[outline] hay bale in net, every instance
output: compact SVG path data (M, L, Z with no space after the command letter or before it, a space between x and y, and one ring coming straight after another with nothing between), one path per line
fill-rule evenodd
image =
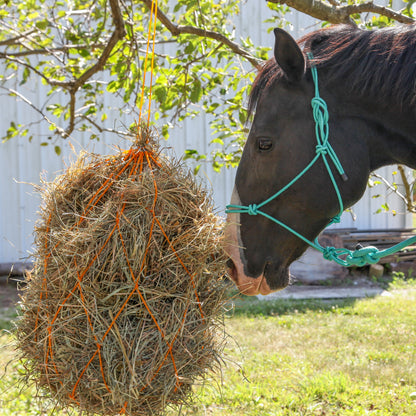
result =
M112 156L83 155L63 174L50 183L43 183L41 217L35 228L36 257L34 270L28 275L28 283L22 298L22 313L17 325L17 340L27 371L27 377L52 395L62 407L74 406L89 414L113 415L124 412L129 415L162 414L166 404L186 404L191 396L191 388L194 382L219 365L223 344L221 316L225 298L225 290L221 280L224 258L219 252L221 233L218 219L213 213L209 195L179 162L169 160L160 154L148 130L143 130L139 141L128 151Z

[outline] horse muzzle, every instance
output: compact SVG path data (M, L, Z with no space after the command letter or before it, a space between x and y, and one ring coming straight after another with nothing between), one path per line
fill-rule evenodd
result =
M244 274L238 273L238 269L230 258L232 265L228 269L228 274L230 278L236 285L239 291L243 294L250 296L258 295L259 294L266 295L272 292L272 290L269 286L263 274L256 278L249 277Z
M244 294L253 296L259 294L266 295L274 291L282 289L288 285L289 281L289 274L288 269L283 267L276 261L266 259L256 270L249 271L248 263L245 257L244 248L240 236L240 214L236 213L228 213L225 229L225 251L231 259L227 262L228 268L228 274L230 278L236 285L240 292ZM232 199L232 203L241 203L236 188L234 188Z
M249 276L246 271L247 267L245 267L246 261L244 257L244 250L240 249L236 235L236 227L232 225L228 225L226 233L228 238L225 250L230 258L227 263L228 269L228 274L230 278L236 285L239 291L246 295L252 296L260 294L266 295L274 291L280 290L286 287L289 283L289 273L288 268L280 267L278 262L266 261L261 273L256 277Z
M257 277L252 277L248 276L243 272L241 272L241 267L237 266L231 258L227 263L228 267L228 274L230 278L236 285L239 291L243 294L250 296L254 296L259 294L266 295L276 291L281 290L288 286L290 279L290 274L287 268L274 267L273 263L267 263L262 274Z

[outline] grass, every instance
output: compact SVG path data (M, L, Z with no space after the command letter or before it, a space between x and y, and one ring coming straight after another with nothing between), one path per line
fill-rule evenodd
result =
M196 388L198 399L193 406L181 409L181 415L204 416L323 415L416 415L416 282L397 280L390 285L388 295L370 299L334 301L280 301L265 302L250 298L235 299L235 306L225 318L230 339L223 374L205 385ZM34 401L32 390L20 391L17 385L19 364L8 365L0 383L0 415L20 415L24 416L48 414L47 404ZM0 354L0 370L15 354L9 346L4 346L11 338L5 334L1 339ZM167 413L172 416L178 413L171 410Z

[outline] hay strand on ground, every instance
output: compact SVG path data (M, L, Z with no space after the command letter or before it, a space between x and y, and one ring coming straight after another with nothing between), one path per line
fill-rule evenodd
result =
M223 344L221 316L225 299L225 290L222 281L224 256L219 249L221 236L219 220L214 214L210 196L181 163L170 160L160 154L149 130L142 130L141 137L129 151L106 157L85 153L63 174L50 183L43 183L41 217L35 228L35 268L28 276L28 283L22 298L22 314L17 325L17 340L27 371L27 377L52 395L62 407L77 407L88 414L114 415L123 412L129 415L160 415L167 404L184 404L191 398L191 389L194 382L219 365Z

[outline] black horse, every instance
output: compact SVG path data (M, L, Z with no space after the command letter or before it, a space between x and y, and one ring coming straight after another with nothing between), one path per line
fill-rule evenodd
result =
M249 113L256 112L237 172L231 204L248 206L261 203L290 182L309 164L316 154L315 124L310 102L315 94L311 66L317 67L320 95L327 103L329 115L329 141L348 177L341 178L331 160L329 162L345 208L350 206L362 197L370 172L382 166L399 163L416 169L416 26L409 25L399 27L370 31L346 26L338 26L313 32L297 42L283 30L276 29L274 57L268 61L260 71L252 88L249 103ZM293 233L262 215L248 215L244 213L229 213L227 220L227 251L231 259L230 275L241 291L249 295L264 294L287 287L290 279L289 265L305 251L309 245ZM262 211L283 223L312 242L339 211L339 201L323 160L319 159L299 180L263 207Z

